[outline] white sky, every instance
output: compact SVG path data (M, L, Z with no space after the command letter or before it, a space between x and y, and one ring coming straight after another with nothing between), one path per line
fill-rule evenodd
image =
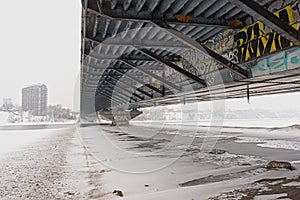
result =
M13 98L14 102L20 104L21 100L21 88L36 83L44 83L48 86L49 98L49 104L60 104L73 109L73 95L75 87L75 81L79 73L80 59L81 6L80 0L10 0L0 2L0 19L1 29L0 36L1 40L0 49L1 56L0 63L1 68L0 79L0 103L3 98L9 97ZM255 108L278 109L293 109L300 110L300 93L279 95L255 98L251 98L251 105L247 104L245 99L232 100L227 102L226 106L232 108Z
M13 98L14 102L20 104L21 100L21 88L35 83L45 83L48 87L48 98L49 104L61 104L72 109L73 99L73 93L77 76L79 71L80 61L81 2L78 0L10 0L0 2L0 22L1 26L0 39L1 37L0 50L1 55L0 64L1 68L0 77L0 103L3 98L9 97Z

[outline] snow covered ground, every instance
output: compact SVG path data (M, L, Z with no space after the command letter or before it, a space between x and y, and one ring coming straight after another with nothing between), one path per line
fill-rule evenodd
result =
M274 118L270 119L266 118L261 118L263 119L231 119L217 120L213 119L211 120L189 121L180 120L152 121L134 121L130 123L136 125L141 124L144 126L150 124L157 124L159 125L164 124L168 125L168 124L172 125L177 124L189 126L214 126L235 127L260 127L258 128L264 127L268 128L281 127L291 126L296 124L300 124L300 119L298 118Z
M68 128L64 129L39 130L31 131L10 131L6 133L0 132L0 169L0 199L11 200L21 200L26 199L31 200L42 199L77 199L75 200L88 199L84 197L87 192L88 185L85 181L85 177L88 170L86 167L86 161L83 148L74 136L75 134L74 128Z
M43 130L27 130L7 131L0 131L0 159L8 153L9 153L22 149L22 147L24 147L34 143L50 135L56 130L45 129Z
M300 174L300 131L298 126L284 127L291 124L285 123L269 122L269 126L259 127L255 126L261 122L253 122L253 126L243 128L241 124L235 123L235 127L213 128L202 126L196 126L192 122L190 125L177 123L139 123L125 127L117 127L103 126L83 128L78 130L78 135L81 141L102 171L100 182L101 182L102 199L119 199L111 192L115 190L123 191L124 199L200 199L230 199L228 192L250 187L251 192L256 190L252 184L256 181L266 178L270 179L279 177L292 178ZM267 162L273 160L282 160L291 162L297 168L293 171L285 170L267 170L265 166ZM263 193L267 191L256 191L257 199L268 199L273 197ZM246 194L241 191L231 199L238 199ZM274 123L278 126L282 128L274 128ZM292 180L294 186L299 183ZM296 194L300 196L300 191L296 190ZM287 197L293 192L287 191Z
M252 122L253 126L243 127L243 120L239 125L236 121L235 126L218 127L196 126L194 122L190 124L170 123L135 123L129 126L117 127L106 125L101 126L79 127L75 129L29 130L17 131L0 131L0 164L3 170L0 186L0 194L13 198L21 194L6 188L5 183L16 177L22 177L21 186L31 193L27 195L43 198L50 194L54 198L77 199L121 199L113 193L114 190L121 190L124 196L122 199L145 200L192 199L196 200L211 199L240 199L248 195L250 199L269 199L275 198L296 199L294 195L300 195L299 185L300 181L300 130L298 125L289 126L289 123L269 122L268 126L260 127L255 125L259 122ZM291 162L297 170L267 170L264 165L271 160L282 160ZM19 187L19 183L16 179L13 186L21 192L27 192ZM46 183L43 187L36 188L36 184ZM29 170L25 171L20 170L24 165ZM265 182L255 182L264 179L268 180ZM50 182L46 180L54 180Z

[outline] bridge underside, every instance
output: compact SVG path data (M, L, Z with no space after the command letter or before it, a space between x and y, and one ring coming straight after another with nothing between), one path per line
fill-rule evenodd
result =
M287 0L221 0L94 0L82 0L83 9L82 14L81 106L81 114L85 115L98 111L104 111L113 109L134 110L138 108L159 105L166 105L186 102L207 101L228 98L238 98L300 91L300 35L298 24L300 20L300 11L299 1Z

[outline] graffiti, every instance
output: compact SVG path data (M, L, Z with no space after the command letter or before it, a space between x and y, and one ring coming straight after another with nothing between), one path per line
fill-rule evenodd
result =
M237 47L238 51L237 57L239 58L239 62L244 62L252 58L254 58L283 49L289 47L293 45L290 41L287 40L277 33L272 30L270 32L266 33L267 28L259 21L243 29L243 30L234 35L234 41ZM293 24L295 23L291 6L288 6L274 13L274 14L284 21L288 22L289 24L298 29L297 25Z
M238 63L239 61L238 55L238 51L239 50L235 49L232 51L226 52L222 54L222 56L233 63Z
M259 61L252 67L251 68L251 72L253 77L269 74L273 74L274 73L292 69L299 68L300 60L300 48L298 48L291 51L283 51L275 54L267 58L263 59Z
M288 47L292 47L294 44L287 40L279 34L274 31L266 26L260 21L257 21L239 31L231 30L227 30L222 32L216 36L204 43L208 47L217 53L221 55L229 60L234 63L242 63L258 57L284 49ZM300 3L299 2L289 5L288 6L285 0L280 3L277 1L270 5L273 9L277 9L283 5L287 5L283 8L278 10L272 13L282 20L287 22L293 27L298 30L300 29L297 23L300 19L299 8Z
M237 55L239 59L239 63L244 62L249 60L266 54L275 52L282 49L293 46L291 42L287 40L277 33L265 26L259 21L245 28L239 32L234 35L234 42L238 51ZM282 20L287 22L296 29L299 29L295 22L295 19L300 17L298 11L293 10L292 6L289 5L284 8L273 13Z
M224 52L229 51L234 45L233 35L237 33L237 30L229 29L230 30L226 30L213 37L205 42L204 45L208 47L214 51L219 54L223 54Z
M204 45L211 49L233 63L244 63L268 54L274 53L285 49L293 47L293 43L289 41L268 27L260 21L253 22L253 18L247 22L251 24L244 28L239 30L234 30L232 29L223 31L205 42ZM193 74L197 76L203 76L210 73L224 68L224 67L208 56L198 51L191 49L182 54L180 62L176 64ZM295 67L293 63L297 62L298 55L294 59L292 53L288 52L289 53L278 53L270 58L259 61L252 69L252 74L255 76L262 74L274 73L277 71L281 71L285 68L291 69ZM300 20L300 5L299 1L285 0L278 1L274 1L267 6L277 17L286 22L297 30L300 30L299 26ZM175 71L169 68L165 70L165 78L170 81L176 83L181 82L186 80L186 77ZM207 77L207 81L210 83L213 78ZM179 18L183 21L188 19L183 18ZM237 78L232 75L231 78Z
M221 66L209 57L198 51L193 49L190 49L182 54L181 59L180 61L175 63L175 64L189 72L199 77L205 74L215 71L220 68L221 68ZM165 67L165 79L171 82L176 83L182 82L188 79L187 78L187 77L169 67Z
M214 85L215 81L216 78L214 73L210 74L209 74L205 76L205 80L207 85L210 86Z
M207 56L200 52L196 50L190 49L183 54L180 62L183 68L189 72L197 76L200 76L216 70L218 69L220 65L213 60L208 56Z
M165 69L165 79L170 82L175 83L179 83L184 81L185 80L187 79L182 75L173 69L169 67L166 66Z

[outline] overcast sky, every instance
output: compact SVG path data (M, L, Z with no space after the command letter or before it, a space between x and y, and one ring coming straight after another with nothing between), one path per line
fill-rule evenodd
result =
M10 0L0 2L0 19L1 29L0 36L1 40L0 49L1 55L0 64L1 68L0 77L0 103L3 98L9 97L13 98L14 102L20 104L21 100L21 88L35 83L44 83L48 86L49 98L48 97L49 104L61 104L72 109L73 101L73 93L75 85L75 80L79 72L80 60L80 40L81 4L79 0Z
M0 103L3 98L9 97L13 98L14 102L20 104L21 100L21 88L36 83L44 83L48 86L49 98L49 104L60 104L73 109L73 95L75 87L75 81L78 76L80 63L81 2L78 0L10 0L8 1L1 1L0 6L1 41L0 48L1 55L0 64L1 68L0 79ZM246 99L241 99L228 101L226 105L232 108L255 108L278 109L300 109L300 93L279 95L255 98L251 98L251 105L247 104Z

